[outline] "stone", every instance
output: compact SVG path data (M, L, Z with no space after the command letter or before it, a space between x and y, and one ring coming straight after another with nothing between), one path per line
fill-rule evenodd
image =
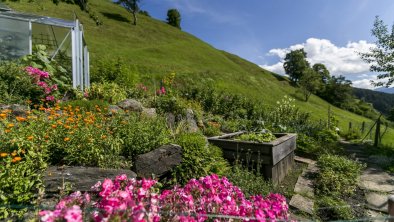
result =
M370 167L363 171L361 176L360 177L359 185L361 189L373 191L380 192L394 193L394 176L391 175L376 167Z
M126 99L124 100L119 102L117 105L118 106L124 110L126 110L136 112L142 112L144 107L143 106L140 102L134 99Z
M174 114L172 113L167 113L165 114L167 125L170 129L174 129L175 127L176 122L176 118Z
M198 132L199 129L197 125L197 122L196 122L194 113L192 109L187 109L186 112L186 121L188 125L188 128L189 132Z
M156 177L160 178L166 175L176 166L182 162L182 148L178 145L172 144L164 145L148 153L140 155L135 158L133 162L133 170L137 173L138 177L151 178L152 174Z
M130 178L136 178L136 175L133 171L121 169L122 170L114 169L103 169L95 167L85 167L63 166L65 167L50 166L46 171L44 177L44 183L46 188L46 192L53 193L59 193L59 188L63 187L64 182L70 183L72 185L71 190L85 192L90 191L92 186L98 181L102 181L107 178L114 179L118 175L122 174L126 174Z
M14 104L10 105L0 104L0 110L11 110L11 114L14 116L26 116L27 112L31 109L29 107L24 105Z
M297 194L293 196L289 204L291 206L304 212L309 213L307 214L313 215L314 211L313 206L314 206L314 202L312 199L305 197L302 196L298 194Z
M366 194L367 207L373 210L377 210L378 211L387 213L388 211L388 195L375 192L371 192Z
M155 108L144 108L142 111L142 115L147 117L154 118L157 116L157 113Z
M305 169L301 175L298 178L297 182L295 186L294 191L296 193L313 198L314 196L314 189L313 180L308 177L311 172L310 170L306 169Z
M109 105L108 108L108 115L110 115L110 116L114 114L124 113L124 112L119 106L113 105Z

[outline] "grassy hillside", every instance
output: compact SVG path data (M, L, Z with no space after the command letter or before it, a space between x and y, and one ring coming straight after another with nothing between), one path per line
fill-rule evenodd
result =
M297 92L286 79L262 69L256 65L229 53L218 50L208 44L189 34L155 19L140 15L138 25L136 26L131 25L131 18L126 10L114 4L109 0L98 0L90 1L91 7L103 22L103 26L97 26L87 13L80 10L79 6L63 3L56 6L49 0L37 0L33 3L28 3L28 0L20 0L20 2L13 2L7 1L8 5L15 10L25 12L68 19L73 19L75 13L84 25L87 43L92 56L91 61L93 67L97 58L121 58L138 67L141 75L147 79L156 77L174 71L183 78L191 78L195 81L202 79L212 79L219 88L230 90L247 96L267 105L273 105L285 95L289 95L295 98L300 109L311 113L313 118L317 120L327 118L327 108L331 105L316 96L311 96L309 102L303 102ZM341 129L346 129L349 121L359 125L362 121L371 122L370 120L332 106L332 111L339 118ZM386 143L394 143L394 132L389 132L384 141Z

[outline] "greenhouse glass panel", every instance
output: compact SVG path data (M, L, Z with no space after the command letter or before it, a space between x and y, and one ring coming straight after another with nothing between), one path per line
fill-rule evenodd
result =
M16 20L12 20L7 18L0 18L0 60L7 60L16 59L22 56L29 54L30 44L29 22L25 21Z

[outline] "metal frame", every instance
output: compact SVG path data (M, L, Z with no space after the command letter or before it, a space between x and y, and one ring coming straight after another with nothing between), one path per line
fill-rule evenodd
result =
M55 26L63 28L68 28L71 30L69 32L55 51L51 58L53 59L59 51L62 46L71 33L72 55L72 84L73 88L78 88L81 90L90 87L90 79L89 56L89 52L87 47L85 43L83 32L83 27L79 20L75 18L75 21L69 21L47 17L20 13L13 11L0 11L0 19L2 18L29 22L29 53L32 54L32 23L42 24L51 26Z

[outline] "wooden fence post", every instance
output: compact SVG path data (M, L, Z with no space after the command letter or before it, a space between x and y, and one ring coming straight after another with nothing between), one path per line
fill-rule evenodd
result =
M388 198L388 213L390 217L389 222L394 222L394 195L390 195Z
M377 147L378 147L380 140L379 142L380 138L380 128L381 124L380 117L379 117L376 123L376 129L375 133L374 146Z
M330 124L331 112L331 108L329 105L328 110L328 115L327 128L330 129Z
M362 136L363 135L365 130L365 121L362 122L361 131Z
M349 128L348 132L350 132L352 129L352 122L349 122Z

